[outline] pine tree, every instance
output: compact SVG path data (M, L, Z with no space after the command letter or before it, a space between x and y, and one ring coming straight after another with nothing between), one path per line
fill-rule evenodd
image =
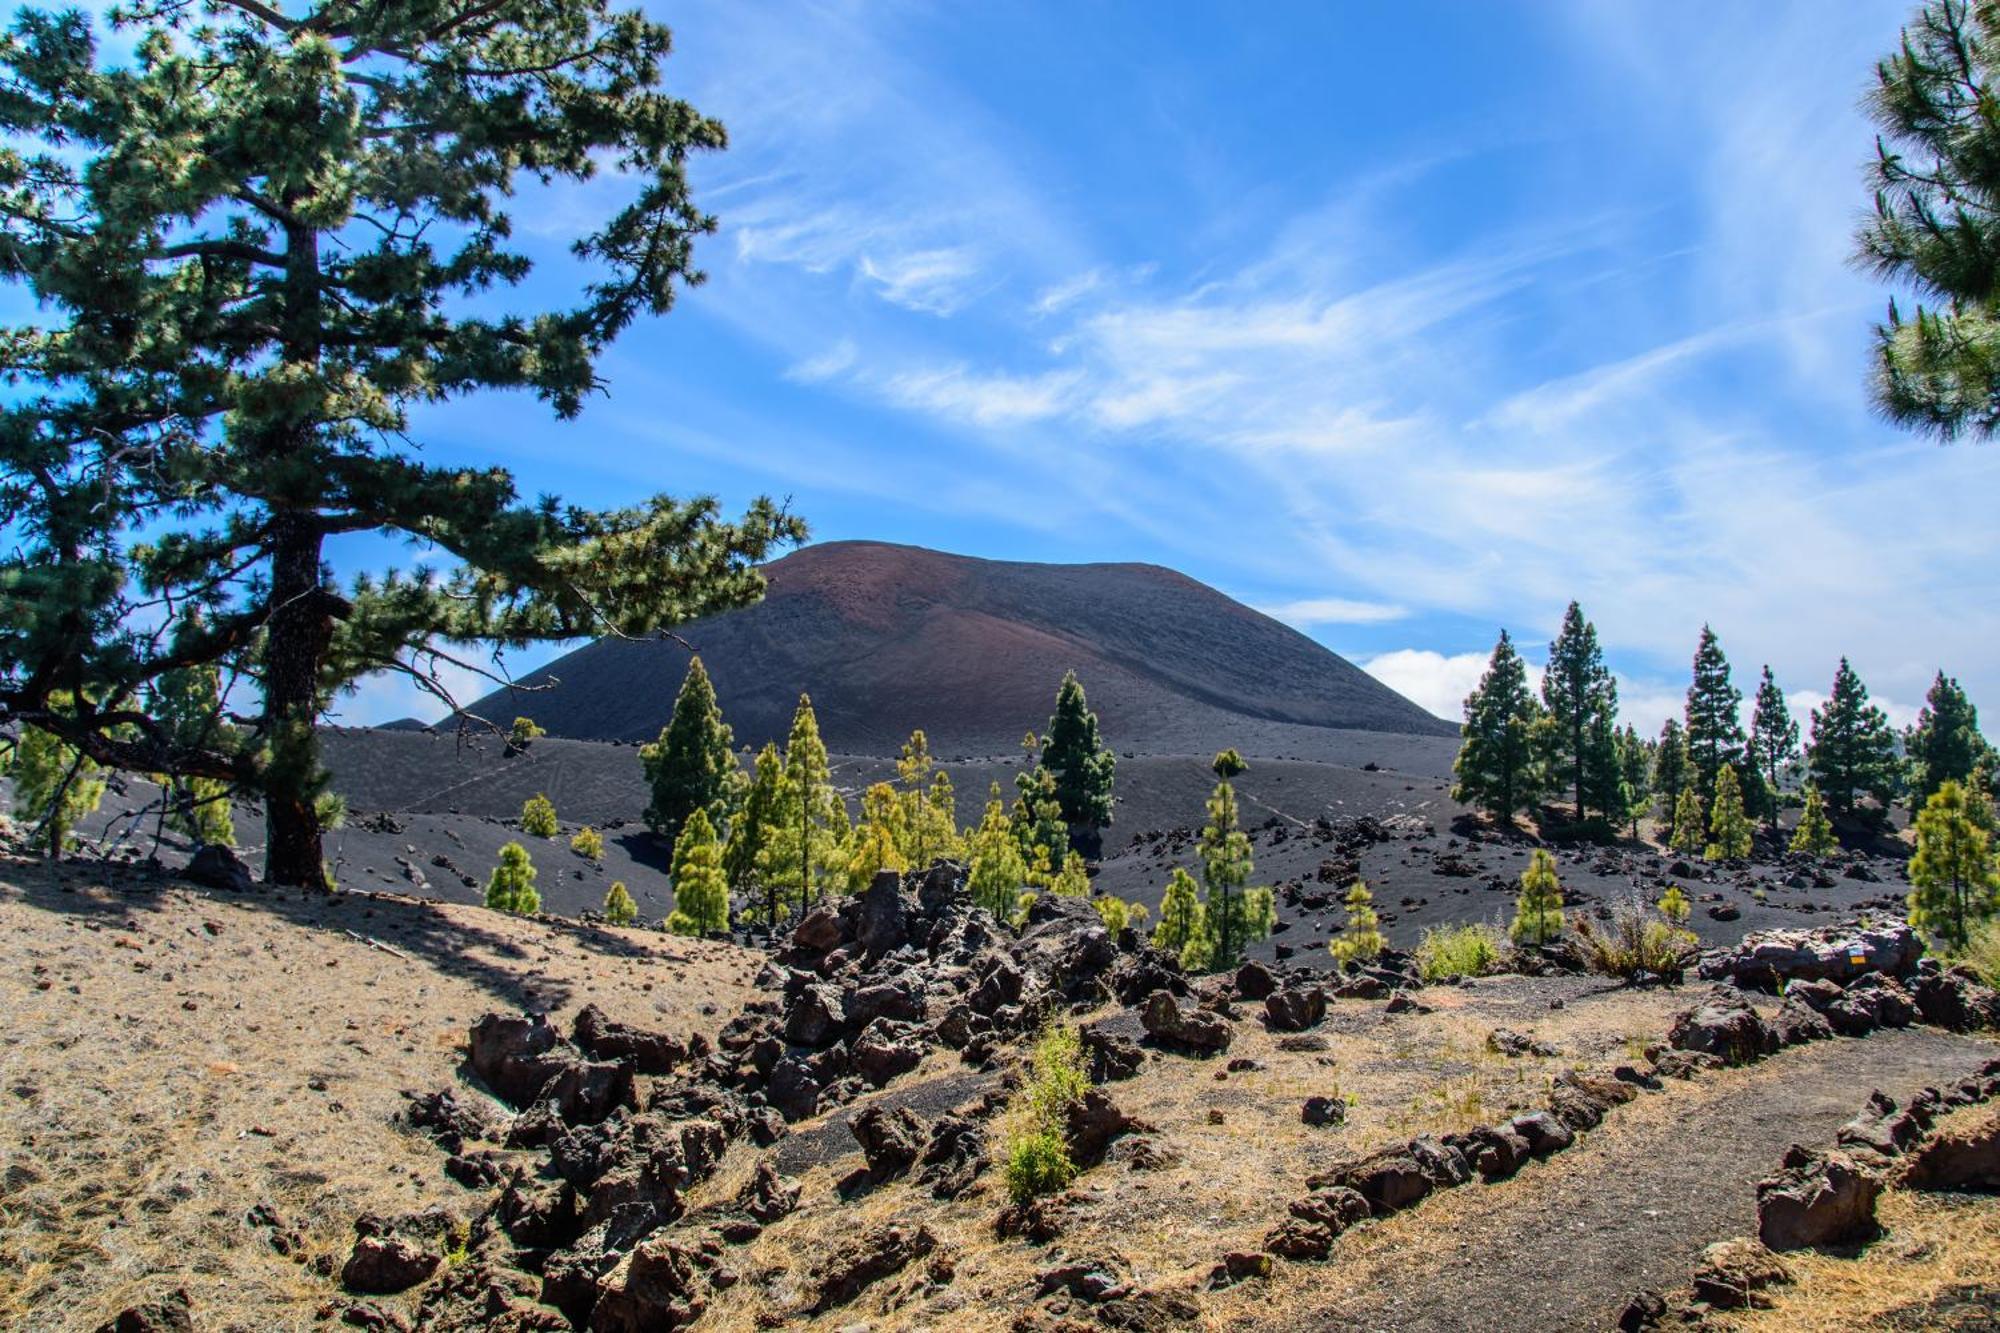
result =
M602 914L611 925L630 926L637 920L638 912L637 905L623 881L613 881L608 890L602 908Z
M1734 767L1726 767L1718 773L1715 797L1709 820L1710 839L1703 852L1706 859L1716 861L1747 858L1753 849L1752 824L1744 809L1741 787Z
M1631 837L1636 840L1640 837L1640 825L1651 809L1653 800L1652 775L1655 762L1654 746L1639 736L1635 728L1629 724L1618 733L1618 751L1623 780L1626 819Z
M688 815L674 851L672 875L675 905L665 925L671 933L697 936L729 930L729 900L727 879L722 866L722 850L705 810L697 808Z
M1070 852L1066 856L1060 869L1048 885L1052 895L1064 897L1091 897L1091 884L1084 858L1075 852Z
M1965 0L1928 0L1903 32L1897 52L1879 62L1868 108L1878 128L1872 181L1874 215L1859 229L1858 249L1873 272L1917 292L1920 303L1907 321L1891 299L1886 321L1877 328L1874 398L1885 415L1907 427L1949 439L1967 431L1989 437L2000 423L2000 374L1994 356L2000 280L2000 126L1994 119L1989 93L2000 76L2000 10Z
M1516 813L1532 803L1540 791L1539 771L1534 741L1539 707L1528 687L1525 666L1503 628L1479 685L1465 700L1461 747L1454 761L1453 800L1479 808L1500 823L1511 823Z
M1073 671L1066 674L1059 689L1055 713L1050 719L1041 752L1040 765L1052 774L1062 819L1070 824L1101 828L1112 824L1112 789L1116 759L1110 748L1100 745L1097 716L1088 710L1084 690Z
M237 731L224 719L220 693L220 673L213 664L198 664L166 672L152 684L147 712L178 749L192 749L237 743ZM203 845L236 846L229 781L210 777L162 773L154 775L164 793L166 825ZM199 629L200 617L192 613L189 618L191 629Z
M784 812L785 780L783 761L774 743L767 743L755 758L752 776L737 817L731 821L723 858L725 872L731 887L746 894L760 888L763 895L762 919L768 933L774 934L783 909L779 876L769 873L767 853Z
M1233 788L1227 780L1219 781L1206 805L1208 821L1200 834L1197 853L1201 861L1207 913L1217 939L1213 965L1222 968L1233 966L1241 948L1247 941L1242 936L1242 910L1235 900L1254 868L1249 840L1238 827L1238 807Z
M1893 795L1896 765L1893 736L1885 714L1870 702L1866 687L1843 656L1826 707L1812 711L1808 765L1830 815L1835 819L1856 815L1862 795L1873 796L1885 810Z
M763 863L765 874L798 890L798 909L802 915L837 874L844 879L845 867L833 864L846 840L848 824L844 803L833 787L829 760L809 697L802 693L785 748L781 814L768 841Z
M1587 820L1586 787L1596 765L1610 758L1600 749L1594 750L1591 743L1601 724L1615 719L1617 710L1616 685L1604 663L1594 627L1583 615L1577 602L1571 602L1557 638L1551 643L1540 692L1549 723L1542 731L1551 778L1560 773L1569 779L1579 823Z
M524 833L541 838L554 838L559 832L560 826L554 806L544 794L539 793L524 802L519 822Z
M1668 840L1669 850L1685 855L1700 855L1704 849L1707 821L1699 792L1691 780L1682 789L1675 807L1672 825Z
M1835 836L1817 785L1807 782L1804 791L1804 803L1800 822L1789 845L1791 851L1818 857L1826 856L1835 849Z
M986 909L1002 920L1009 919L1026 878L1026 866L1021 855L1019 842L1007 814L999 785L996 781L992 786L982 819L969 838L968 889L975 904Z
M604 854L604 841L602 835L594 827L586 825L571 837L570 846L572 851L592 862L601 862Z
M1911 926L1941 938L1950 950L1963 951L1974 930L2000 910L2000 876L1996 871L1989 833L1969 811L1966 790L1957 781L1945 781L1917 817L1915 852L1908 867L1912 890L1909 896Z
M1612 714L1600 713L1593 721L1586 739L1585 796L1587 806L1594 811L1593 821L1602 823L1612 835L1630 819L1634 797L1626 776L1628 760Z
M1766 817L1768 828L1775 834L1779 822L1781 772L1799 753L1800 730L1790 711L1784 695L1777 686L1770 668L1765 664L1755 699L1753 720L1747 743L1747 759L1758 780L1753 789L1760 788L1760 806Z
M1712 630L1704 624L1693 664L1693 680L1686 697L1686 738L1692 779L1705 806L1713 802L1717 775L1723 766L1740 767L1744 762L1744 735L1740 724L1741 692L1732 684L1729 665Z
M1531 857L1530 865L1522 872L1516 916L1509 932L1515 941L1543 946L1559 936L1563 928L1562 912L1563 900L1555 862L1550 852L1536 847Z
M1010 817L1024 862L1032 873L1040 866L1050 873L1069 848L1068 832L1062 813L1055 777L1048 768L1039 766L1017 774L1015 780L1018 795ZM1046 883L1047 874L1034 875L1036 882Z
M1330 943L1330 952L1341 965L1369 962L1379 957L1387 943L1379 928L1379 917L1372 905L1373 897L1365 882L1356 880L1344 896L1343 903L1347 916L1344 932Z
M710 677L698 655L691 658L668 723L654 742L640 748L640 758L650 791L650 802L643 816L646 826L671 846L676 846L681 828L694 809L705 809L714 828L727 828L734 804L741 800L742 776L733 751L733 730L723 722Z
M1979 731L1977 711L1957 681L1939 671L1914 725L1906 732L1904 749L1910 777L1910 809L1919 813L1945 781L1971 782L1975 770L1987 760L1992 751Z
M763 586L755 565L803 526L766 500L726 524L713 500L660 498L608 513L521 498L504 469L431 465L409 443L412 409L490 389L529 390L568 419L601 387L600 356L635 319L668 311L680 286L698 280L691 249L715 225L689 197L687 157L723 146L722 127L660 88L669 30L604 0L487 4L151 0L121 7L122 32L105 50L84 15L25 11L0 43L10 168L0 186L1 278L17 284L28 319L3 331L14 385L0 429L0 482L14 541L0 560L10 631L0 637L0 722L44 725L106 767L226 781L264 801L267 879L314 888L324 882L318 798L328 786L315 727L338 692L378 670L407 673L454 708L439 667L455 644L563 641L615 631L636 635L755 600ZM135 717L146 686L167 671L207 662L258 683L259 716L232 739L190 750ZM533 270L506 209L523 184L591 181L611 203L594 229L570 236L564 277L507 300ZM449 564L333 582L344 539L393 550L384 534L444 552ZM142 627L157 606L201 605L200 629L156 636ZM49 697L59 687L88 701L66 714Z
M527 849L518 841L510 841L500 848L500 860L491 873L485 895L485 905L490 909L522 915L534 915L541 910L541 899L535 884L537 873Z
M79 821L97 809L107 786L101 768L77 749L38 725L24 726L17 741L11 770L14 812L25 821L31 821L41 829L40 842L49 855L58 857L72 843L71 832ZM53 707L68 707L68 700L57 695Z
M959 855L955 810L955 795L948 772L935 766L924 731L914 730L897 763L902 809L899 849L908 867L923 870L939 859L952 860Z
M1249 766L1238 750L1232 747L1217 752L1212 761L1211 768L1219 780L1227 781L1247 771Z
M849 892L860 892L868 887L877 872L885 869L899 872L910 868L901 850L908 840L905 807L890 783L880 782L864 790L861 800L862 819L852 830L846 851L845 871Z
M1160 904L1160 919L1153 932L1152 943L1155 947L1176 955L1183 968L1190 972L1206 972L1213 962L1215 939L1207 911L1200 899L1197 884L1184 868L1174 867Z
M1687 782L1689 763L1684 731L1677 719L1669 718L1664 724L1654 749L1652 783L1671 835L1683 789Z

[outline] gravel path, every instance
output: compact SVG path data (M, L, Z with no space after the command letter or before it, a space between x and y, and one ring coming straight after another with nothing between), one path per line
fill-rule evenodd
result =
M1717 1239L1755 1232L1754 1183L1774 1169L1789 1144L1823 1145L1862 1106L1871 1087L1902 1100L1919 1088L1968 1073L2000 1048L1990 1040L1916 1028L1793 1048L1755 1067L1720 1072L1619 1108L1573 1149L1498 1186L1465 1186L1344 1239L1329 1266L1281 1266L1280 1288L1237 1322L1236 1327L1395 1330L1599 1330L1609 1327L1633 1292L1682 1284L1700 1248Z

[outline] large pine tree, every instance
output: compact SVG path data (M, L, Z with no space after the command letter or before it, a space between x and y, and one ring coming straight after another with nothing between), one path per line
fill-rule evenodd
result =
M34 319L3 330L14 389L0 413L0 479L12 540L0 563L9 632L0 636L0 723L43 724L103 765L232 782L264 798L271 882L322 884L318 720L335 693L372 671L402 672L455 708L438 666L471 663L461 647L637 633L756 599L763 585L754 564L803 528L767 501L725 524L713 500L660 498L602 513L521 498L505 470L422 463L408 438L412 409L489 389L525 389L568 418L601 388L599 356L636 318L665 312L694 270L692 244L714 224L689 197L689 156L724 144L722 127L660 88L669 30L612 0L227 0L123 5L122 33L102 52L88 17L24 9L0 44L7 94L0 101L0 278L32 291ZM612 203L601 224L569 236L572 272L538 292L572 294L565 306L506 297L532 270L506 209L524 187L588 181ZM254 688L255 715L232 737L183 745L140 707L147 684L167 672L205 662ZM334 583L332 544L388 536L438 552L441 564ZM198 625L158 614L184 606L203 610Z
M1692 780L1705 807L1713 801L1717 775L1724 765L1740 768L1744 762L1744 735L1740 720L1742 693L1732 684L1729 664L1711 628L1704 624L1693 663L1693 678L1686 697L1685 732Z
M821 738L810 697L801 694L786 746L779 808L763 855L763 872L774 880L799 889L798 911L808 911L820 891L844 879L844 866L835 864L850 829L845 803L832 784L829 756Z
M732 749L733 731L723 720L711 682L698 655L691 659L669 721L655 742L640 748L640 757L652 796L644 815L646 826L672 846L677 846L681 829L695 809L706 811L712 829L726 829L745 782Z
M1811 712L1811 740L1808 750L1808 765L1830 815L1836 818L1856 815L1862 796L1872 796L1885 810L1894 793L1896 765L1893 736L1885 713L1869 701L1868 691L1845 657L1840 660L1827 705Z
M1977 767L1990 760L1991 748L1979 732L1977 711L1956 679L1939 672L1927 694L1925 705L1904 738L1910 781L1909 801L1912 811L1921 811L1930 798L1946 781L1970 782Z
M1882 410L1905 426L1948 438L1967 432L1990 437L2000 426L2000 118L1994 115L1994 87L2000 79L2000 8L1984 0L1929 0L1905 29L1897 51L1879 62L1868 108L1878 128L1872 174L1873 214L1859 229L1858 248L1877 274L1914 290L1919 302L1906 319L1892 298L1877 335L1874 395Z
M1750 785L1773 833L1777 830L1780 805L1780 784L1782 772L1799 754L1800 730L1767 663L1763 668L1754 706L1753 721L1747 741L1747 756L1757 780Z
M1454 761L1453 800L1478 807L1498 822L1508 823L1539 794L1539 772L1534 740L1539 707L1527 683L1526 667L1503 628L1478 686L1465 700L1461 747Z
M2000 911L2000 874L1996 874L1990 834L1971 805L1974 800L1960 783L1948 780L1932 795L1915 822L1915 852L1908 867L1912 890L1908 899L1912 926L1940 937L1951 949L1964 950L1973 930Z
M1206 806L1208 820L1201 832L1198 845L1208 916L1217 939L1213 964L1221 969L1235 965L1237 952L1247 941L1241 901L1243 890L1254 867L1249 839L1238 827L1238 806L1232 785L1226 779L1217 784Z
M1541 686L1542 702L1549 722L1542 729L1551 781L1566 777L1572 790L1578 821L1588 819L1587 788L1604 764L1616 765L1615 754L1599 743L1605 726L1615 720L1617 709L1616 685L1605 665L1594 627L1582 614L1578 602L1570 602L1557 638L1551 644ZM1599 807L1599 813L1614 821L1621 815Z
M1678 720L1670 717L1665 721L1653 751L1652 788L1660 804L1664 822L1670 832L1676 819L1682 790L1686 787L1689 764L1684 730Z
M1084 689L1073 671L1066 674L1060 686L1055 709L1043 740L1039 764L1053 775L1062 818L1070 824L1094 828L1110 826L1113 815L1112 792L1116 758L1111 750L1100 743L1097 715L1088 709Z

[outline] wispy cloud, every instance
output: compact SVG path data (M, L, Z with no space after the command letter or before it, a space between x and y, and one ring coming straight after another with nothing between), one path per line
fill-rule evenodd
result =
M1335 597L1315 597L1258 607L1264 614L1299 628L1334 625L1380 624L1407 618L1408 609L1398 605Z

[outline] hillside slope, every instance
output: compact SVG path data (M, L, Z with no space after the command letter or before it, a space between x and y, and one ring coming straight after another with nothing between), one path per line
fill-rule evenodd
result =
M1011 753L1025 730L1044 724L1062 673L1077 670L1114 748L1144 753L1195 753L1230 745L1257 755L1298 753L1312 733L1341 728L1448 737L1457 731L1307 637L1181 574L1151 565L997 562L881 543L839 542L808 547L769 565L770 595L758 606L691 624L678 632L704 659L739 744L783 739L800 691L811 692L825 741L837 752L887 755L920 726L943 756ZM502 720L525 713L557 736L604 740L651 740L663 725L686 666L687 649L673 642L600 640L523 679L539 692L497 692L472 705L473 713Z

